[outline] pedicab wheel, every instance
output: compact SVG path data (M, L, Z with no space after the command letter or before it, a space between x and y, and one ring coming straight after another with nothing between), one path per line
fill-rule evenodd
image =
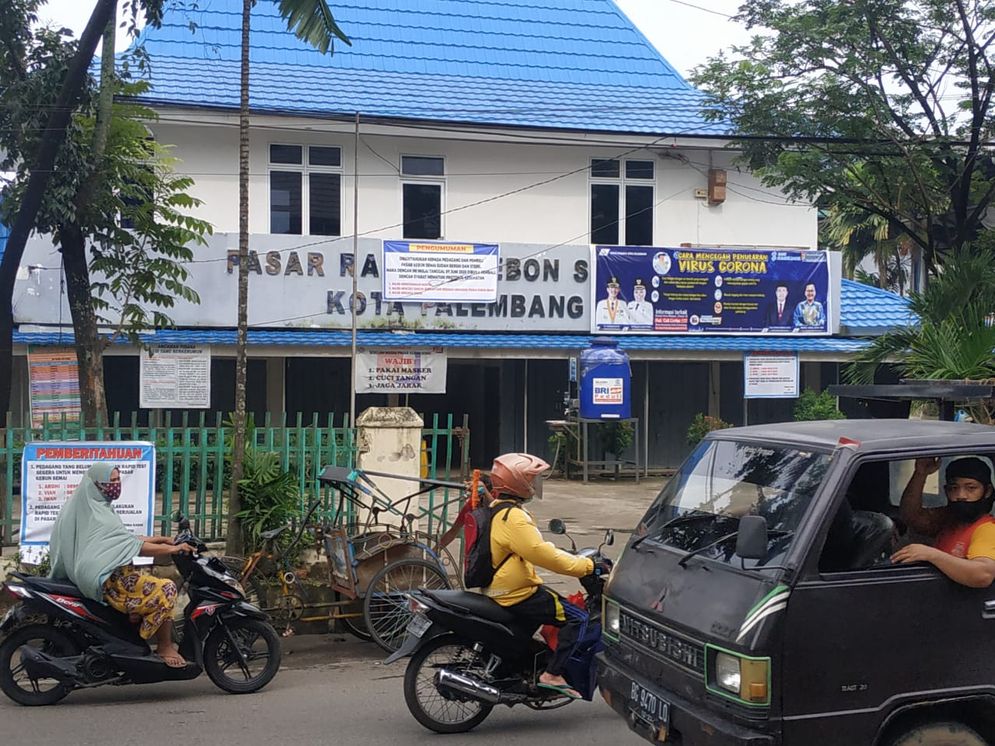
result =
M974 730L965 724L952 721L935 721L922 724L910 729L888 742L889 746L986 746L989 742Z
M373 637L366 625L365 618L362 616L363 612L363 604L358 601L353 604L343 607L342 612L346 614L360 614L360 616L346 616L340 617L340 620L348 631L357 638L363 641L372 641Z
M279 636L270 624L256 619L240 618L230 618L217 625L208 637L204 647L204 668L213 683L226 692L237 694L251 693L262 689L276 674L281 664L281 646Z
M403 558L387 565L378 572L368 586L364 600L364 621L373 639L381 648L389 653L396 651L404 640L407 625L411 617L408 607L408 592L417 589L442 590L452 588L445 573L436 563L418 559Z
M7 697L19 704L27 706L41 706L55 704L68 695L73 688L54 679L31 679L25 671L20 652L22 647L29 647L53 657L71 657L79 654L77 646L70 638L58 629L47 625L33 624L14 631L0 646L0 688Z
M482 676L484 666L480 655L454 635L444 635L431 640L415 653L406 668L404 680L404 697L410 713L423 726L438 733L460 733L469 731L481 723L491 713L492 705L472 699L461 699L441 693L435 682L436 674L442 669L473 676Z

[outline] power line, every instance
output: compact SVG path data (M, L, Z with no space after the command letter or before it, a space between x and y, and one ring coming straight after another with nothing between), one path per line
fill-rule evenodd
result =
M731 19L735 18L735 16L729 14L705 7L683 0L668 0L670 2L697 10Z

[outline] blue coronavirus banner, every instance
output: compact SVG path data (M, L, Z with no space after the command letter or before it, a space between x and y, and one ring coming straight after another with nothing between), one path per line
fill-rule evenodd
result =
M659 334L714 333L772 335L801 333L831 335L831 288L828 255L821 251L769 249L714 249L596 246L594 250L592 293L592 331L596 333L654 333Z

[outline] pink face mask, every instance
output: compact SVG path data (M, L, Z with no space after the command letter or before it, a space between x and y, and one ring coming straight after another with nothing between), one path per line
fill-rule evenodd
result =
M119 498L121 494L121 481L115 482L99 482L95 483L98 489L104 497L110 501L113 501Z

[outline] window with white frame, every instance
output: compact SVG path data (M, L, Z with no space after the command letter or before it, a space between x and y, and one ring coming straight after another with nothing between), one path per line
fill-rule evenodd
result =
M591 243L613 245L653 245L655 162L647 160L592 159L590 168L591 184Z
M340 148L333 146L271 144L269 153L270 203L270 232L276 234L304 234L315 235L340 236L341 232L342 161Z
M427 239L432 240L442 238L443 234L442 217L445 182L445 171L444 158L434 156L402 155L401 160L403 227L403 238L408 239Z

